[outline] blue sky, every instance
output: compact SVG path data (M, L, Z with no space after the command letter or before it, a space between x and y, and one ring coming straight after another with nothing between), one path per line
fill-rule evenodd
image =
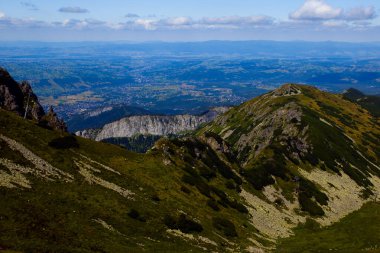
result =
M115 40L145 41L150 40L185 41L191 41L220 39L229 40L308 40L317 41L326 40L349 41L380 41L380 0L374 0L259 0L182 0L178 1L170 0L65 0L0 0L0 40L35 40L58 41Z

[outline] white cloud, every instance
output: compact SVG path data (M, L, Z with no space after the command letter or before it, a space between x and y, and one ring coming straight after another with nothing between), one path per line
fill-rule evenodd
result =
M87 9L79 7L62 7L57 11L65 13L76 13L80 14L81 13L85 13L90 12Z
M273 25L274 19L270 17L266 16L250 16L246 17L236 16L228 16L224 17L216 17L214 18L206 17L199 19L193 19L189 17L173 17L157 19L153 18L147 18L131 19L125 22L117 24L109 24L108 26L119 30L122 29L130 29L134 30L138 29L153 30L183 30L196 29L200 30L215 29L243 29L243 28L268 26Z
M77 19L67 19L62 22L55 22L54 25L57 26L61 26L65 28L80 29L87 29L102 28L107 27L107 23L106 22L94 19L85 19L81 20Z
M347 20L368 20L376 18L377 15L376 12L375 8L372 6L368 6L366 7L358 7L351 9L344 13L344 17L343 18Z
M347 23L343 21L327 20L329 21L325 21L321 24L324 26L330 28L340 28L347 27Z
M322 20L335 19L339 18L342 14L343 13L343 9L339 8L335 8L329 5L322 0L306 0L306 1L300 8L289 15L290 19L299 20Z
M328 4L323 0L307 0L300 8L293 12L289 14L289 18L295 20L323 21L330 20L342 20L347 21L368 20L373 19L377 16L375 8L373 6L361 7L357 7L350 9L346 10L342 8L336 8Z
M172 26L176 27L181 26L188 26L193 24L194 22L191 18L187 17L175 17L173 18L163 19L159 21L159 24L166 26Z
M203 18L200 22L201 24L215 26L224 25L235 26L236 28L246 26L258 26L269 25L273 24L273 18L266 16L249 16L245 17L237 16L225 16L227 17L209 18Z
M155 30L157 29L156 26L157 21L149 19L138 19L133 22L129 23L128 22L126 26L123 26L127 28L130 27L129 25L145 28L143 29L147 30Z
M116 31L155 31L153 30L162 31L188 31L186 30L213 32L224 30L231 30L243 32L250 30L258 30L270 33L275 33L279 31L317 31L321 29L325 31L329 30L333 31L338 28L353 29L370 29L372 25L365 17L373 17L374 15L372 8L364 9L355 8L346 13L343 9L339 17L322 19L322 17L331 17L331 15L321 15L322 11L318 11L319 15L319 19L314 18L305 20L297 20L297 22L290 20L280 21L268 16L235 16L213 17L205 17L198 19L194 19L190 17L168 17L164 18L154 17L128 18L123 22L109 22L93 19L67 19L63 21L48 22L31 19L22 19L9 17L0 12L0 29L27 28L49 28L69 30ZM306 17L301 15L298 17Z

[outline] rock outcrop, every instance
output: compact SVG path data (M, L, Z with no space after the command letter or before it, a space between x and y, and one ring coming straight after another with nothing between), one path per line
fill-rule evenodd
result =
M63 120L59 119L56 113L55 113L51 107L49 111L46 115L43 108L39 102L37 95L33 91L31 85L25 81L21 82L21 84L17 83L5 69L0 68L0 108L10 111L14 112L23 117L37 121L40 125L51 128L57 130L63 131L67 131L67 127Z
M76 132L76 135L100 141L105 139L114 138L132 137L137 134L163 136L174 134L178 134L185 131L194 130L204 123L208 123L214 119L220 114L225 112L230 108L226 107L217 107L212 109L201 115L177 115L173 116L155 115L132 116L120 119L120 120L107 124L102 129L92 129Z
M0 69L0 107L6 110L15 112L20 115L23 115L24 111L24 96L20 86L10 75L5 69L1 68Z
M27 112L27 118L29 118L37 120L41 120L45 113L43 108L39 102L38 98L33 91L30 84L28 82L24 81L23 81L20 86L21 90L23 94L24 102L24 114L26 110Z
M42 121L44 121L47 127L52 128L52 129L64 132L67 132L67 127L64 121L58 117L58 115L54 112L53 107L50 107L49 111L47 114L43 116Z

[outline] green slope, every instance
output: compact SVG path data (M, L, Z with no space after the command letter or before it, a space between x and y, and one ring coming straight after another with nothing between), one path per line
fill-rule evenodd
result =
M380 118L380 96L378 95L366 95L360 91L353 88L350 88L342 94L342 97L350 101L358 104L367 110L375 116Z
M276 252L286 253L287 252L296 252L300 253L307 252L338 252L343 253L366 252L380 252L380 226L380 203L372 203L365 204L360 210L353 213L344 218L339 222L328 227L320 228L316 223L311 220L306 224L299 226L295 231L295 236L281 240L278 245Z
M319 91L309 86L285 85L279 89L259 97L229 111L194 134L182 139L160 139L147 154L138 154L110 144L95 142L42 128L32 121L27 121L10 112L0 110L0 249L24 252L217 252L254 252L260 249L273 250L278 237L290 236L293 228L311 217L321 224L337 221L346 214L357 209L380 190L378 182L380 154L380 128L378 120L360 107L335 95ZM341 208L342 216L336 216L332 210Z
M260 190L269 185L274 185L281 188L284 193L299 190L298 198L302 209L314 216L320 216L324 214L322 208L328 204L329 199L320 186L303 177L299 172L299 168L311 171L317 169L340 174L345 173L359 185L363 187L362 195L367 198L373 190L373 185L368 178L372 175L380 176L380 170L378 165L380 161L380 122L359 106L342 99L337 95L324 92L310 86L302 85L288 84L274 91L247 102L229 111L199 131L199 133L212 132L219 135L232 146L242 167L245 179L253 185L255 189ZM291 201L291 195L286 196Z
M200 193L196 187L183 182L186 164L179 156L169 164L165 165L163 154L158 150L142 155L130 152L111 144L99 143L84 139L70 136L42 128L30 121L25 121L11 113L0 110L0 134L17 141L59 170L73 176L72 182L63 182L63 178L48 180L40 177L34 172L23 174L29 183L30 189L14 182L13 188L0 187L0 248L30 252L140 252L144 250L151 252L194 252L217 249L224 252L228 247L235 250L248 244L247 238L255 230L247 221L248 215L228 206L215 210L207 204L209 198ZM89 183L84 176L80 174L76 160L93 167L92 175L135 193L129 198L95 183ZM9 160L25 167L33 168L32 163L23 157L22 153L11 149L3 139L0 142L0 158ZM236 191L225 187L227 180L215 170L213 183L215 191L224 192L231 196L237 197ZM169 228L182 230L195 238L185 239L167 232ZM13 174L4 165L0 165L0 185L4 180L4 174ZM117 173L105 169L96 162L112 167ZM172 145L169 141L163 140L160 145ZM225 220L229 224L233 224L231 228L223 226ZM229 230L236 231L237 236L228 234ZM200 233L195 224L199 224L202 228ZM57 142L61 146L66 148L57 148Z

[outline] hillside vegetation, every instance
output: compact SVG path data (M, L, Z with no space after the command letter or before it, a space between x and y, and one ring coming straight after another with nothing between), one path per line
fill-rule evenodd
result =
M360 221L352 212L360 210L365 203L373 201L380 189L380 125L378 120L361 107L336 95L322 92L312 87L289 84L230 110L188 137L177 139L160 139L147 154L137 154L111 144L101 143L44 128L31 120L24 120L16 114L0 109L0 250L24 252L255 252L275 251L278 242L280 251L295 253L298 241L303 249L314 248L299 231L312 228L316 236L324 235L325 228L333 234ZM358 245L357 250L379 245L371 234L380 232L372 226L358 240L369 242ZM368 215L378 204L368 204L360 212ZM343 236L354 236L354 231ZM333 247L342 249L337 243Z

